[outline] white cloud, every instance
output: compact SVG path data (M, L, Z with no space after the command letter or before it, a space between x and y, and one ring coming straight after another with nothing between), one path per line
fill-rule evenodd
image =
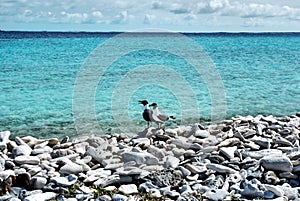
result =
M100 0L91 0L87 1L77 0L53 0L49 1L35 0L1 0L0 9L0 25L5 28L6 24L10 22L42 22L45 27L47 24L54 24L63 27L61 24L68 24L76 26L82 24L104 24L108 26L120 27L120 30L126 30L126 27L143 28L150 25L165 28L174 26L183 27L189 24L195 28L200 27L204 27L208 24L213 27L219 26L223 24L242 27L259 27L267 26L278 23L286 24L295 27L300 27L300 5L299 1L289 0L282 1L276 0L246 0L242 1L234 0L191 0L187 1L179 0L153 0L149 1L131 0L118 0L114 1ZM272 17L277 19L272 21Z
M164 7L162 2L156 1L154 3L153 1L151 8L154 9L163 9L166 7Z
M128 23L129 19L132 18L133 18L133 16L128 14L128 13L127 9L126 11L121 11L118 15L117 14L111 22L113 24L124 24Z
M198 3L197 6L197 10L199 14L212 13L216 12L229 6L230 5L228 0L211 0L209 1L203 1Z
M175 14L185 14L190 12L190 8L189 10L188 6L182 4L176 3L172 3L174 4L171 4L170 8L170 12L174 13Z
M156 18L156 16L154 15L146 14L144 18L144 19L143 23L146 24L152 24L153 22Z

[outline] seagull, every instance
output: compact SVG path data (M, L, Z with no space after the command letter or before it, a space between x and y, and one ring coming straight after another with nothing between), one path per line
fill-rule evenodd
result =
M158 106L156 103L152 103L151 105L148 105L153 107L152 117L154 122L158 124L159 128L161 126L159 125L169 120L172 120L177 119L173 116L168 116L164 114L159 111Z
M143 101L138 101L139 103L144 105L144 110L142 114L145 121L147 121L148 127L149 128L151 121L153 121L152 117L153 111L149 108L149 104L147 100L141 100Z

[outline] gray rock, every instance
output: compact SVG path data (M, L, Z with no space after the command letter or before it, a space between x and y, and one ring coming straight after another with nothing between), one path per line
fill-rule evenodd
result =
M147 149L148 152L153 155L159 159L163 159L165 156L164 150L162 149L160 149L152 145L150 145Z
M171 141L169 142L177 146L178 148L189 149L191 145L191 143L186 142L187 139L183 137L181 137L177 139L172 139L168 140Z
M66 164L60 168L59 172L62 174L77 174L81 172L83 172L83 170L82 166L75 163L69 163L67 164Z
M56 193L52 192L44 192L46 193L41 193L30 195L26 197L25 196L25 201L39 201L46 200L44 201L54 199L56 197Z
M289 158L285 156L270 155L272 156L267 156L263 157L260 161L260 163L264 168L268 170L272 170L286 172L290 172L293 170L293 166Z
M191 175L191 171L190 171L186 168L182 166L179 166L178 168L181 172L183 176L183 177L187 177L187 176Z
M206 164L206 168L213 170L219 173L234 174L238 171L236 171L234 169L227 167L223 165L217 164Z
M206 172L207 169L205 165L194 165L189 163L185 165L185 168L189 170L190 171L195 174L202 173Z
M23 155L26 156L30 156L30 155L32 151L32 149L26 144L22 144L18 146L13 149L12 152L14 156L15 157Z
M254 137L250 139L250 140L254 142L260 146L264 148L268 149L272 146L271 145L272 140L270 139L259 136L254 136Z
M104 187L118 183L119 183L120 179L120 176L115 174L116 175L111 175L105 178L100 178L92 184L94 184L96 186L100 187Z
M4 132L0 132L0 143L4 143L5 144L9 141L9 137L11 133L9 132L11 131L2 131Z
M131 161L135 161L138 165L142 164L153 165L157 165L159 160L156 157L149 153L145 152L125 152L123 155L122 153L123 159L126 162Z
M180 161L177 157L171 156L167 156L165 160L166 160L164 166L166 168L170 168L174 169L179 165Z
M33 188L34 189L42 189L47 183L47 179L43 177L35 177L31 178L31 181L30 181Z
M266 184L264 184L264 187L269 191L273 192L276 196L281 197L285 196L284 195L284 192L280 187L272 185Z
M211 134L206 130L197 130L194 135L195 137L202 138L206 138Z
M118 194L113 194L112 197L113 201L127 201L128 199L128 197L124 195Z
M216 201L221 201L225 200L226 196L230 194L225 190L221 189L210 189L210 190L204 193L204 196L208 198L209 200Z
M192 188L188 185L183 185L180 190L181 197L182 196L186 196L191 195L195 193L195 191L191 189Z
M134 138L133 140L132 138L132 143L133 141L134 145L143 146L149 146L150 144L150 140L147 138Z
M138 190L136 185L134 184L129 184L127 185L121 185L118 190L121 192L121 193L130 195L131 194L138 193Z
M0 171L3 171L5 168L5 159L0 156Z
M220 152L225 155L228 159L230 159L234 158L234 154L237 149L237 147L235 146L231 147L224 147L220 148Z
M256 159L260 159L266 156L274 155L277 156L281 156L283 154L281 150L275 149L262 149L264 150L254 151L245 151L241 152L244 158L248 157Z
M69 175L65 177L55 177L51 179L51 182L55 183L58 186L63 187L70 186L76 183L76 182L78 178L76 175L70 174L72 175Z
M103 195L99 197L95 200L102 201L110 201L113 199L108 195Z
M25 164L38 165L40 163L40 159L36 156L30 156L20 155L22 156L18 156L14 159L15 163L19 164L23 165L21 164Z
M42 148L34 148L36 149L32 150L32 154L35 155L49 153L53 152L53 149L51 147L47 146L46 146Z

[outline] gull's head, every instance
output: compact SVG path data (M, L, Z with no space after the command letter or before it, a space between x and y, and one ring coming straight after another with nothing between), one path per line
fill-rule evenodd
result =
M139 103L144 105L145 107L148 103L148 101L146 100L141 100L143 101L138 101Z
M156 103L152 103L152 104L148 106L152 106L154 110L155 109L158 107Z

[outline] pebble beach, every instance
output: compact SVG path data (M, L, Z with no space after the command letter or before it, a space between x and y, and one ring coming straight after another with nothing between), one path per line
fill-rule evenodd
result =
M73 139L66 137L62 140L56 138L46 139L40 139L30 136L10 138L10 131L0 132L0 173L1 193L0 200L26 201L59 200L63 201L82 200L113 201L138 200L271 200L277 201L300 200L300 150L299 146L300 132L300 112L294 115L281 117L267 116L237 116L214 125L204 126L200 124L196 124L189 126L180 126L174 129L161 129L150 127L131 137L125 134L119 134L92 136L79 136Z

